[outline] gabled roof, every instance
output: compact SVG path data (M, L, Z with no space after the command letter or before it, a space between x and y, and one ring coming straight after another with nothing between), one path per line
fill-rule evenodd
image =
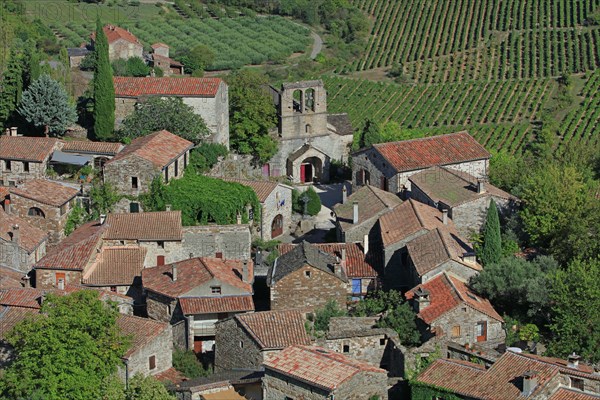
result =
M252 296L249 294L245 295L235 295L215 297L180 297L179 301L183 314L186 315L214 313L228 313L254 311L255 309Z
M278 187L279 183L271 181L261 181L249 180L230 178L219 178L225 181L230 182L238 183L248 187L252 188L256 194L258 198L259 202L263 203L272 192Z
M238 314L234 317L242 327L256 342L261 350L280 349L293 345L310 345L311 341L307 333L304 325L305 321L303 314L295 310L284 310L282 311L268 311L253 313Z
M32 316L38 315L38 310L36 309L20 307L6 306L0 305L0 341L2 341L11 330L19 323L29 317Z
M35 264L34 268L81 270L82 271L91 259L99 245L103 232L107 229L107 224L101 224L96 221L91 221L77 228L73 233L63 240L49 253Z
M289 274L301 268L307 264L331 275L335 276L334 265L340 261L334 256L322 250L316 245L303 241L300 245L277 258L275 263L268 273L268 284L272 285ZM345 282L347 281L346 273L342 270L342 275L338 278Z
M9 189L12 194L27 198L41 203L55 207L59 207L73 199L79 192L79 190L74 188L50 181L40 179L27 180L26 182L18 187Z
M595 373L594 367L580 362L579 363L577 368L574 368L569 365L568 361L560 358L543 356L531 354L523 353L521 355L538 361L554 365L559 368L560 372L568 375L572 375L579 376L598 381L600 381L600 374Z
M11 288L9 289L0 290L0 305L28 308L33 309L41 309L41 298L47 292L43 290L34 288Z
M550 395L549 400L596 400L600 399L600 394L594 394L587 392L582 392L578 390L573 389L564 387L560 387L551 397Z
M427 233L416 238L409 242L406 247L417 272L420 277L431 271L446 261L454 260L478 271L482 269L480 265L476 263L467 262L462 258L466 254L474 254L474 250L460 239L447 231L436 228Z
M104 33L106 36L109 44L114 42L120 39L122 39L131 43L141 45L137 37L127 30L113 25L105 25L103 28ZM97 32L93 31L90 36L92 40L95 40L96 33Z
M306 143L299 148L288 156L288 160L291 162L295 161L305 154L308 150L313 149L319 152L325 156L328 156L325 152L321 150L309 143Z
M183 64L171 58L159 55L160 54L153 53L148 56L153 60L151 61L159 61L168 62L170 66L184 67L183 66Z
M342 258L342 250L346 250L346 258L345 267L347 278L356 278L377 277L382 264L382 254L374 251L365 256L362 245L355 243L321 243L313 245L319 249L335 257ZM282 243L278 246L279 254L281 255L285 254L299 246L298 244L286 243Z
M152 342L157 337L169 328L169 324L165 322L161 322L146 318L142 318L134 316L122 314L119 314L116 322L122 334L123 334L132 338L132 342L130 347L124 355L125 358L129 358L133 354ZM170 346L171 344L170 339L169 341L163 345Z
M101 251L99 258L89 269L83 276L82 283L89 285L111 286L118 285L132 285L135 278L141 276L141 272L144 267L144 262L147 249L142 247L104 247Z
M17 160L33 162L43 162L46 158L50 156L58 142L56 138L16 136L8 136L4 135L0 137L0 159L11 160Z
M493 196L498 198L510 200L517 200L517 198L502 190L486 182L484 186L484 192L480 193L477 192L477 178L469 174L449 168L435 166L417 173L408 178L411 182L436 203L441 202L451 207L455 207L459 205L485 197Z
M170 47L168 45L161 42L159 42L152 44L151 47L153 49L155 49L163 47L168 48Z
M157 169L162 169L178 158L185 152L193 147L193 143L169 132L165 130L163 130L142 137L136 138L112 159L105 164L109 164L127 157L133 155L137 156L152 163Z
M443 224L442 212L428 205L409 199L391 211L381 216L379 220L382 240L385 247L398 242L405 240L414 234L422 230L432 230L437 228L460 237L453 222L449 217L447 225Z
M13 214L8 214L0 208L0 239L4 240L8 242L12 241L13 227L18 226L19 234L19 246L29 253L33 252L42 243L47 239L47 234L42 230Z
M108 240L128 240L151 241L180 241L182 237L181 211L177 210L175 211L143 212L144 213L121 213L108 215L105 224L108 226L105 233L104 238Z
M70 141L65 141L61 150L63 152L69 152L90 154L115 155L121 151L124 147L121 143L103 142L98 142L79 140L72 140Z
M25 273L21 271L18 271L8 267L0 265L0 290L4 289L19 288L23 288L22 279L25 275Z
M170 77L114 77L115 97L164 96L193 97L215 97L219 89L220 85L223 81L219 78Z
M333 127L336 134L344 136L345 135L353 135L353 129L350 118L347 113L342 113L340 114L327 114L327 123Z
M338 203L333 208L338 222L343 230L348 230L355 226L359 226L363 222L378 215L383 212L393 209L403 202L394 194L369 185L364 185L355 192L350 195L345 203ZM358 202L359 213L358 224L353 224L353 203Z
M469 289L465 282L445 272L444 272L423 284L417 286L406 293L406 297L409 301L414 298L416 290L420 288L427 290L430 294L430 304L421 311L418 315L424 322L431 326L437 319L461 305L465 305L498 321L503 322L503 318L498 314L488 300L477 295Z
M248 293L252 293L252 284L242 281L243 266L243 262L239 260L226 260L215 258L192 258L172 264L143 269L142 274L142 279L144 288L164 295L173 298L178 298L183 296L195 288L213 279L238 288ZM248 273L251 278L253 275L253 265L252 261L247 261ZM173 282L172 275L173 266L177 267L177 279Z
M454 164L478 160L487 159L491 157L490 153L480 144L466 131L462 131L456 133L410 140L377 144L373 145L373 149L377 152L398 172L404 172L428 168L437 165L445 165Z
M309 384L329 391L333 391L345 382L357 374L363 372L387 374L387 371L373 366L365 362L359 361L345 356L339 353L323 349L318 347L304 346L291 346L272 356L264 362L265 367Z
M557 367L537 361L519 354L507 351L488 370L483 370L476 364L463 361L459 363L454 360L438 359L417 377L417 382L436 386L467 397L488 400L516 400L536 397L559 372ZM535 370L538 381L536 388L529 396L522 396L522 377L525 373Z

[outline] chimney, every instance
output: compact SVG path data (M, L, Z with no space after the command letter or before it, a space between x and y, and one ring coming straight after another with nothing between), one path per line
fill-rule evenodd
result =
M242 218L240 213L237 213L236 218L236 222L239 226L242 222Z
M165 207L166 211L171 211L171 204L166 204Z
M341 251L341 261L344 262L346 261L346 248L342 248Z
M359 202L355 201L353 203L353 224L357 224L359 219L359 216L358 211L359 213L358 207L358 203Z
M17 244L18 246L20 243L20 233L19 229L20 229L18 224L16 224L12 226L12 242Z
M11 127L10 130L10 136L17 136L17 132L18 128L16 127Z
M6 136L10 136L10 128L6 128L4 132L4 133Z
M572 354L568 356L567 360L568 362L567 367L569 368L578 369L580 357L574 351Z
M249 275L248 260L244 259L246 260L243 260L242 277L243 282L248 283L252 282Z
M363 249L365 256L366 256L369 250L369 236L367 233L363 238Z
M64 290L65 288L65 283L63 279L59 279L58 282L58 289L60 290Z
M9 200L8 198L4 200L4 209L7 214L11 214L12 208L11 210L11 205L10 198Z
M477 182L477 193L480 194L485 193L484 179L478 179Z
M342 192L342 204L345 204L347 201L347 190L345 185L343 185Z
M342 275L342 266L341 261L340 259L336 257L336 261L333 266L334 266L334 273L337 277L341 277Z
M525 397L529 396L533 393L537 386L538 380L538 373L535 371L527 371L522 375L523 383L523 389L521 394Z
M442 221L444 225L447 225L448 223L448 209L443 209L442 212Z
M419 287L415 292L414 303L414 307L416 312L419 313L428 306L430 305L430 292L427 290L421 287Z
M105 222L106 218L106 214L102 214L100 215L100 219L99 221L102 226Z
M174 283L177 279L177 266L176 264L172 264L172 280Z

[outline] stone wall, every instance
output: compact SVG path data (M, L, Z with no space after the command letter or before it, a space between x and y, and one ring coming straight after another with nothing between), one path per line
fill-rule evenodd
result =
M422 229L403 240L388 246L384 250L384 286L389 289L403 289L407 290L414 287L414 279L411 274L412 268L410 269L408 253L406 249L406 244L427 232L427 230ZM406 253L406 257L402 256ZM406 263L403 262L405 258Z
M338 241L348 243L359 242L364 242L364 236L367 235L371 236L373 228L377 223L380 216L389 210L386 209L372 217L366 220L361 221L359 217L359 223L355 225L346 225L346 229L344 232L337 221L336 222ZM360 217L360 209L359 211L359 215Z
M413 287L426 282L432 279L438 275L443 272L450 272L468 282L470 278L478 274L478 271L472 268L457 261L453 260L448 261L441 264L441 265L420 277L420 278L416 276L416 272L413 266L412 270L415 275L415 279L413 282Z
M115 130L121 127L123 120L135 110L135 106L137 103L137 98L115 97Z
M490 197L496 202L500 214L507 217L514 209L515 205L507 199L501 198L494 196L484 196L473 201L454 207L449 211L449 215L452 219L461 235L466 238L470 236L474 232L480 233L484 226L490 202Z
M351 400L362 400L369 399L373 396L377 396L381 400L388 400L387 383L388 383L387 374L384 372L379 373L375 372L361 372L356 374L348 380L342 383L334 392L336 398Z
M292 188L286 185L279 184L276 188L267 198L262 205L261 218L261 238L266 241L273 239L271 235L273 220L277 215L281 215L283 218L283 234L289 234L292 224Z
M41 259L46 253L46 241L44 241L33 251L29 253L21 247L19 247L17 243L0 239L0 264L24 273L28 273L37 261Z
M235 318L231 318L216 323L215 344L215 371L238 369L259 369L264 361L262 352L255 340L251 338L239 324Z
M249 260L251 256L251 237L249 225L208 225L206 226L195 226L183 227L183 238L179 252L180 254L173 256L176 258L185 259L192 255L192 257L214 257L221 252L224 259L234 259Z
M329 332L339 332L355 330L360 329L367 330L373 328L380 317L334 317L330 319L329 328Z
M316 344L320 346L358 360L367 362L377 367L386 368L389 366L389 362L386 358L387 338L387 334L378 330L372 332L364 331L360 332L356 331L338 334L333 333L334 336L348 336L346 337L338 337L332 338L328 337L321 340L317 340Z
M10 160L10 170L7 169L7 160L0 161L0 185L9 186L14 186L19 182L23 182L27 180L42 178L46 177L46 172L48 168L48 161L50 157L49 155L43 162L27 162Z
M501 322L494 319L466 305L460 305L453 310L444 314L433 322L432 328L435 328L437 335L444 335L449 339L456 343L463 345L467 343L476 343L476 324L483 321L487 322L487 343L503 343L505 338L505 333ZM455 326L460 326L460 336L452 337L452 328Z
M144 376L155 375L164 371L172 367L173 337L172 329L169 324L161 333L129 356L127 366L129 370L129 376L130 378L139 373ZM149 363L150 356L155 356L155 368L151 370ZM121 372L123 378L124 371Z
M330 392L315 386L311 386L303 382L281 374L266 367L262 383L263 391L263 400L277 400L286 399L286 396L293 399L314 400L327 400Z
M36 269L35 276L35 287L41 289L48 289L57 288L57 274L65 274L65 285L81 285L82 275L81 271L63 270L41 269Z
M74 200L67 203L62 212L60 207L56 207L48 205L23 197L11 193L11 212L17 215L38 228L48 233L48 244L56 244L65 237L64 232L64 227L73 206ZM28 213L31 207L40 208L46 217L29 216Z
M137 44L127 41L123 39L119 39L109 44L109 58L111 62L118 59L122 59L126 60L130 58L135 57L142 58L143 48L141 44L137 43Z
M323 307L329 300L333 300L337 302L343 310L346 306L348 289L348 284L337 277L313 267L306 265L301 268L289 274L275 283L271 288L270 300L271 310L283 310L287 309L298 308L305 312L312 312L317 308ZM310 271L310 277L305 274Z
M197 97L184 97L183 100L184 103L193 107L195 113L201 116L204 120L212 135L210 140L214 143L219 143L224 145L229 149L229 110L228 87L225 82L221 82L215 98Z
M134 196L138 196L148 191L151 183L155 176L161 173L152 163L135 155L131 155L124 158L105 164L104 169L104 181L111 184L120 194ZM133 176L137 178L137 188L133 188L132 180Z
M146 305L148 317L155 320L163 322L174 323L184 318L182 314L176 312L179 308L177 305L179 301L148 290L146 300Z

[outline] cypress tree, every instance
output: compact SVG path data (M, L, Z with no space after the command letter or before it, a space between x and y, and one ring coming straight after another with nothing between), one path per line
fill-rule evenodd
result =
M26 47L29 54L26 57L26 68L23 72L23 86L26 88L39 78L41 76L40 57L39 53L36 46L35 41L28 39Z
M98 17L96 25L95 50L97 62L93 80L94 100L94 134L97 139L102 140L108 140L113 137L115 114L115 94L114 90L112 70L109 59L108 41L99 18Z
M22 74L23 74L21 54L14 48L10 51L10 56L6 71L4 72L0 92L0 125L5 125L12 115L21 99L23 84Z
M498 211L496 204L492 198L488 208L484 230L482 251L481 252L481 261L484 266L499 261L502 254L502 250L500 226Z

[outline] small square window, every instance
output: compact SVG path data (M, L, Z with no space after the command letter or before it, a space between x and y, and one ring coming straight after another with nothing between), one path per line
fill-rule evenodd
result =
M110 289L111 292L117 292L117 287L115 286L111 286Z
M7 160L5 162L5 170L7 171L11 171L11 161Z
M244 347L244 342L240 340L239 343L239 347L243 349Z
M156 359L155 355L153 355L149 357L149 368L150 370L154 370L156 367Z
M573 388L584 391L585 387L584 381L585 380L581 379L570 377L571 385L569 385Z
M136 177L131 177L131 185L132 189L138 189L138 178Z
M307 270L305 271L304 272L305 276L309 278L311 277L311 271Z
M380 338L379 342L380 346L384 346L386 343L386 339L384 338Z
M163 241L157 241L157 246L162 249L166 248L165 247L165 242Z
M461 328L458 324L457 326L453 326L451 332L451 336L455 338L456 337L460 337L461 335Z
M211 289L211 293L214 294L221 294L221 287L219 286L212 286Z
M30 170L29 166L29 162L23 162L23 166L24 172L29 172Z
M348 344L344 344L343 347L343 353L349 353L350 349L350 346Z

